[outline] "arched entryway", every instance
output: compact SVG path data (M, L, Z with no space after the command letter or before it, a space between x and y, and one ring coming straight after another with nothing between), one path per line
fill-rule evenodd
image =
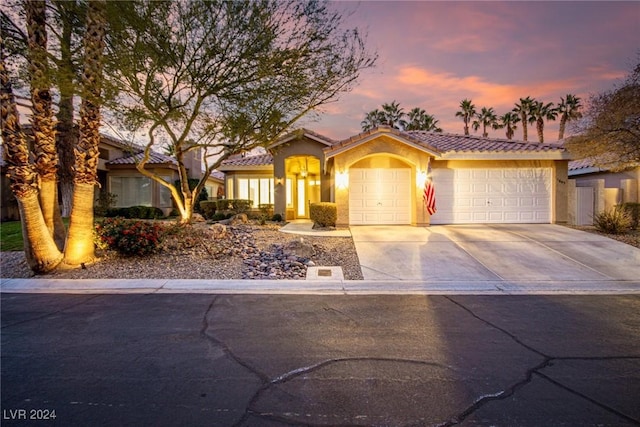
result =
M321 201L321 166L320 161L317 157L309 155L298 155L285 158L285 181L283 184L285 188L286 200L286 220L305 218L309 218L309 205L312 203L317 203Z

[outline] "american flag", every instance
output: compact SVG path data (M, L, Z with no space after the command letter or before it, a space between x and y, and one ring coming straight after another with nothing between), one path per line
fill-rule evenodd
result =
M423 199L426 207L427 212L432 215L436 212L435 195L435 189L432 181L429 177L425 182Z

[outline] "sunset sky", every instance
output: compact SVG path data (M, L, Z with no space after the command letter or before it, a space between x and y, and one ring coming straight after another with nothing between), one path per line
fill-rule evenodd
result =
M522 2L510 1L498 2L365 1L361 2L335 2L334 6L346 11L355 11L345 22L351 27L357 26L368 33L368 46L379 53L379 62L375 69L364 72L354 90L326 108L317 122L307 122L303 125L334 139L342 139L361 132L360 123L367 112L395 100L407 111L417 106L435 116L444 132L463 133L463 121L454 116L462 99L470 97L479 111L481 107L493 107L498 115L511 110L520 97L530 96L542 101L558 103L568 92L580 96L585 104L590 95L610 89L623 80L640 57L640 2ZM545 141L557 141L558 121L545 124ZM489 133L493 137L505 137L503 129ZM522 130L519 123L514 139L522 139ZM530 140L536 140L535 131L530 127Z

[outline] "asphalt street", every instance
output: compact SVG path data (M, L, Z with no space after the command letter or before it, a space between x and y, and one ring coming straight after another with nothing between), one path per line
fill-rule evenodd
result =
M542 295L518 296L426 295L239 295L173 294L77 295L2 293L1 298L1 398L3 426L355 426L625 426L640 425L640 295Z

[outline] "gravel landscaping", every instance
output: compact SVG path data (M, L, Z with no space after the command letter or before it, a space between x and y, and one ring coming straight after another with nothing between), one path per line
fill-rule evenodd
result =
M169 237L163 242L160 253L144 257L124 257L112 251L97 251L98 260L84 269L59 270L43 277L77 279L131 279L138 278L161 279L305 279L307 266L341 266L346 280L362 280L362 275L355 247L351 237L302 236L280 232L280 225L240 224L214 230L208 224L200 223ZM1 276L7 278L26 278L35 276L26 264L23 252L2 252L0 263Z

